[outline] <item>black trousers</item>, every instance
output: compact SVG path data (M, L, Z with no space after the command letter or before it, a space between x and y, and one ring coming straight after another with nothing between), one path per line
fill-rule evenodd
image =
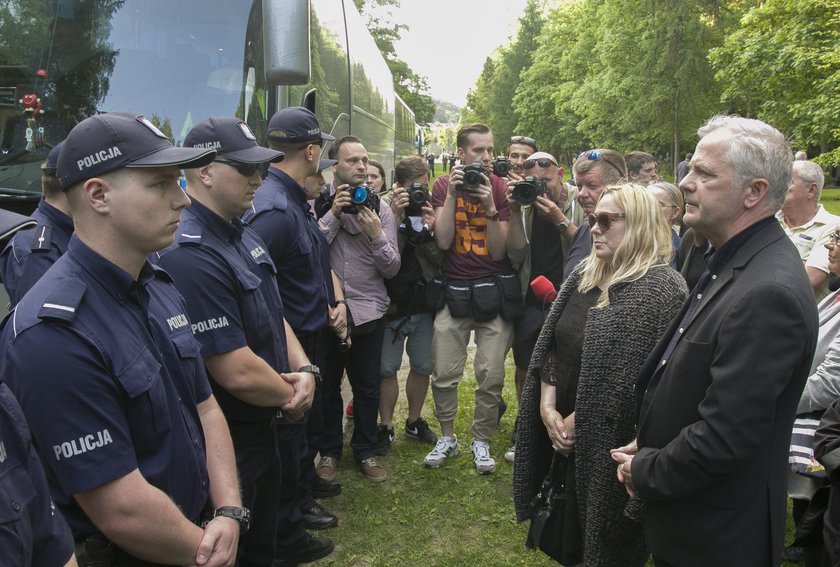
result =
M302 509L298 506L298 493L301 487L301 448L306 445L306 429L305 424L277 424L277 450L280 457L282 472L279 482L279 497L274 507L277 519L276 534L273 540L275 556L279 558L287 557L295 551L297 546L307 538L307 533L304 526ZM308 463L312 467L312 460Z

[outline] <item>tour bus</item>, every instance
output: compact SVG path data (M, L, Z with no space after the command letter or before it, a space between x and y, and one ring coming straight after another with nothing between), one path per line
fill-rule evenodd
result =
M337 137L352 134L363 140L371 158L380 161L392 178L395 160L414 152L415 115L395 93L391 73L352 0L30 0L12 3L0 29L0 207L27 213L34 209L40 190L40 166L52 146L64 138L76 123L93 114L111 111L127 111L145 115L180 146L192 125L209 116L238 116L248 123L262 142L272 113L283 107L302 105L316 112L323 129Z

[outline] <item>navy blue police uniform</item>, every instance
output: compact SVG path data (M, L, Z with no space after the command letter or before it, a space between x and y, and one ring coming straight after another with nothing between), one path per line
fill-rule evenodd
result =
M268 175L256 193L251 209L243 217L267 244L268 252L277 267L277 280L283 296L287 319L306 354L323 372L329 363L326 359L326 341L336 341L329 327L328 306L335 297L330 267L328 243L319 228L308 201L305 189L287 174L276 168L269 168ZM311 488L318 481L313 462L324 432L323 397L320 387L315 393L312 407L305 420L294 424L279 423L278 439L283 469L278 525L277 550L278 557L289 556L306 536L302 514L316 505Z
M186 517L197 524L208 503L209 486L204 437L197 406L212 394L199 354L200 346L193 336L185 305L167 273L146 263L136 280L73 236L65 255L41 278L7 318L0 336L0 371L19 400L28 421L45 468L55 502L67 520L78 543L100 533L72 496L89 491L138 470L147 482L169 495Z
M73 223L71 218L42 198L32 216L37 223L36 229L30 231L17 233L7 244L0 255L0 275L10 300L10 306L16 305L19 300L59 257L66 251L69 240L73 232ZM54 145L42 166L44 176L41 184L47 192L46 182L50 180L57 185L56 171L58 160L64 141Z
M40 459L35 450L21 409L8 387L0 380L0 560L5 565L25 567L34 566L42 567L63 566L68 562L73 552L73 539L69 528L62 516L53 505Z
M289 372L287 345L283 321L284 309L275 278L275 267L258 235L237 218L229 222L194 199L192 205L183 211L174 244L160 253L160 265L172 275L176 286L185 297L195 336L200 343L202 358L248 347L278 372ZM277 447L275 420L278 408L252 406L229 393L210 376L211 386L227 419L234 445L243 495L243 505L251 509L251 529L243 537L239 564L270 565L273 561L279 491L280 462Z

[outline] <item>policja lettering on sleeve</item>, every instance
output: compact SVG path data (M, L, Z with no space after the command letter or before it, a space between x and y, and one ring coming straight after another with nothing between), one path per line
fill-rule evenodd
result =
M114 442L107 428L96 432L96 434L89 434L70 441L63 442L59 445L54 445L53 450L57 461L61 460L62 457L66 459L97 449Z

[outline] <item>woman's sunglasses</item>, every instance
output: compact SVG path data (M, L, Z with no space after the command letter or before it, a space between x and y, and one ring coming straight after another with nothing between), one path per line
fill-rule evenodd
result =
M609 213L603 212L601 213L588 215L588 220L590 228L593 228L597 224L600 229L604 232L608 231L611 227L612 223L620 219L623 219L627 216L623 213Z

